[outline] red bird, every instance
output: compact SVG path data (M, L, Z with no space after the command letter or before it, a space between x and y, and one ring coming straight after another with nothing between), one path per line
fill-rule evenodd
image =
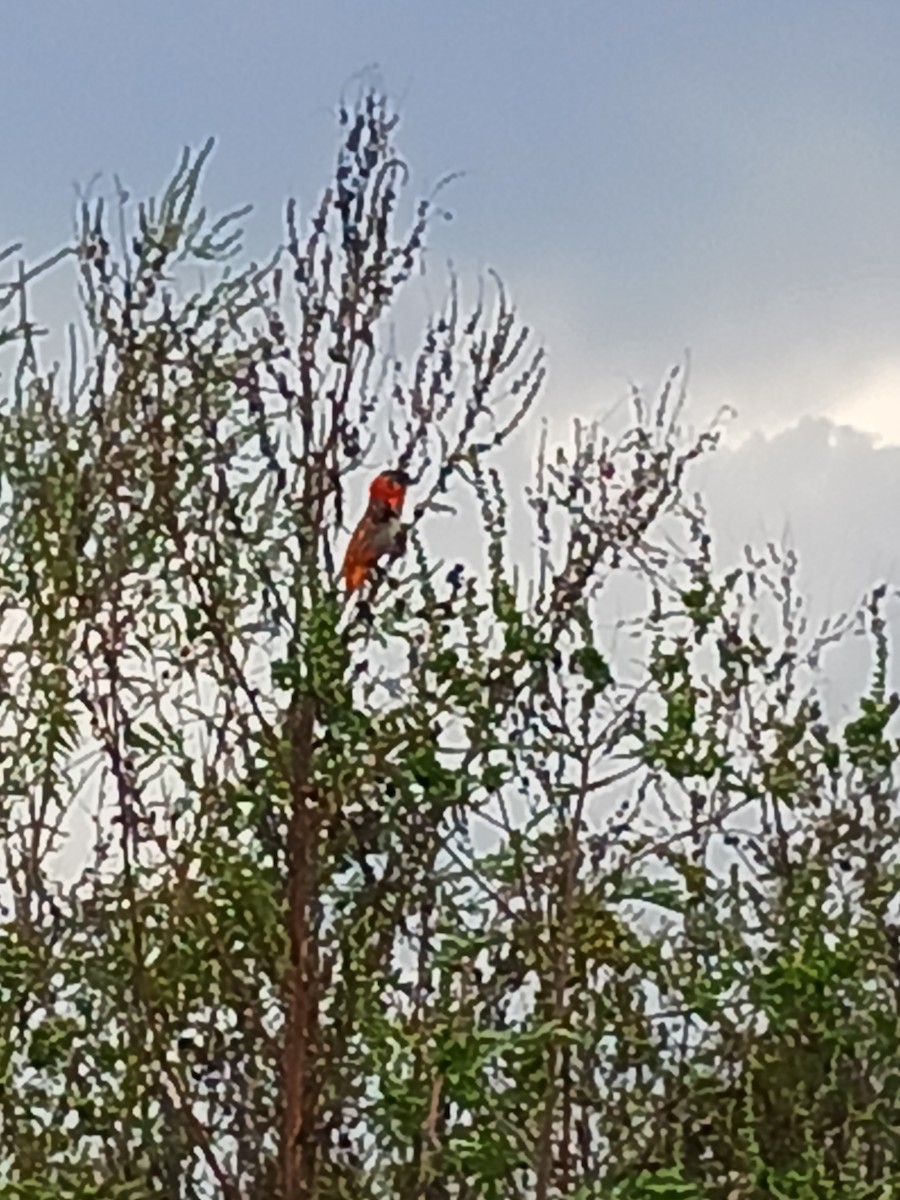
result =
M399 556L405 548L405 534L400 519L409 479L405 472L397 469L380 473L370 484L368 507L352 535L346 551L342 571L343 580L348 594L360 589L369 578L377 562L387 554L392 558Z

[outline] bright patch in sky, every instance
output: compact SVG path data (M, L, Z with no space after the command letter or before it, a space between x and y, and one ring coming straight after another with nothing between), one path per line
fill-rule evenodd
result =
M900 445L900 361L879 364L863 380L858 390L844 403L835 406L829 415L838 424L848 424L873 436L878 445Z

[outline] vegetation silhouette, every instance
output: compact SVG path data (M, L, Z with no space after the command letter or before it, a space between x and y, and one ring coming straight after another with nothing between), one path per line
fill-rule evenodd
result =
M545 427L532 480L524 490L505 483L497 458L538 400L546 359L493 273L468 306L452 272L441 311L427 317L412 355L398 352L389 324L400 296L414 286L443 189L411 206L395 111L378 91L340 108L335 174L304 222L288 204L285 242L264 265L239 263L241 212L211 219L197 200L211 144L185 158L159 201L83 202L73 245L27 271L13 246L0 260L0 342L6 355L0 415L0 802L6 907L0 925L0 1198L395 1198L870 1198L895 1193L900 1152L897 1067L900 943L897 924L896 696L886 694L885 587L820 630L810 629L795 587L796 560L774 547L718 574L701 500L688 491L692 463L716 446L716 428L694 437L682 426L687 384L677 368L653 403L634 392L630 429L577 423L571 442L552 448ZM338 569L352 513L344 489L389 467L409 476L405 550L346 601ZM69 369L42 366L33 282L68 259L77 265L84 331L72 333ZM828 723L818 694L821 656L854 632L872 644L871 683L849 722ZM484 569L441 560L441 533L469 504L480 516ZM534 569L514 570L509 518L516 503L533 521ZM68 834L86 843L77 878L63 881L55 859ZM604 616L620 580L633 600L627 620Z

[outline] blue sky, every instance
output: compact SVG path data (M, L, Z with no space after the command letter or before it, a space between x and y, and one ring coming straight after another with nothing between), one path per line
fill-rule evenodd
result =
M184 146L218 137L205 194L214 209L254 202L248 246L260 253L277 241L286 195L310 203L328 176L334 144L333 104L351 75L373 62L405 113L402 141L422 189L449 170L467 170L450 194L456 221L440 229L436 254L452 258L466 277L494 265L549 345L552 372L542 411L560 419L608 408L634 379L653 389L668 367L691 348L695 415L701 419L726 400L739 408L735 442L750 438L711 483L722 530L778 532L809 509L811 538L835 571L834 535L848 510L864 514L846 533L848 551L874 565L892 554L894 520L864 520L869 511L896 512L900 474L900 347L900 5L894 0L645 0L536 2L397 0L192 0L188 3L86 0L76 4L7 4L0 39L6 118L0 127L0 245L21 238L31 258L56 248L69 234L75 182L115 171L139 194L159 190ZM803 416L849 423L882 439L882 450L863 438L849 454L797 423Z
M734 400L748 428L780 426L802 413L853 417L900 440L900 418L868 411L900 375L894 332L900 327L900 236L894 203L900 184L900 5L890 2L627 0L560 3L385 1L192 0L188 4L91 0L77 4L5 5L2 41L7 117L0 132L2 237L23 237L33 254L58 243L68 231L73 181L114 170L142 194L159 187L184 144L219 138L206 193L215 204L255 203L249 243L261 249L277 237L285 195L311 199L326 176L334 135L330 112L343 83L372 62L405 109L405 147L423 186L449 169L469 170L451 194L457 219L440 248L473 273L489 262L499 268L554 350L555 381L579 409L589 387L616 388L632 377L650 383L690 345L699 403Z

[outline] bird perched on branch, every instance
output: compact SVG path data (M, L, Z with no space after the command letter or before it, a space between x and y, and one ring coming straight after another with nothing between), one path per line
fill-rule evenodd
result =
M352 535L346 551L342 571L343 580L348 594L357 590L365 584L379 560L385 557L395 558L404 552L406 539L400 519L409 479L403 470L391 470L380 473L372 482L369 489L369 503L364 514Z

